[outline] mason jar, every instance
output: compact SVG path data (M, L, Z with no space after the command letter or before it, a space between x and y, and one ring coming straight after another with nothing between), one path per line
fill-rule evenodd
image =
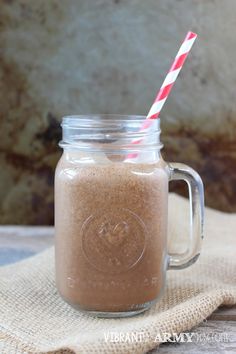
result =
M63 136L59 145L64 151L57 166L55 176L55 186L56 282L59 293L65 301L75 308L102 317L121 317L134 315L147 310L160 299L165 288L166 270L171 269L182 269L194 263L200 254L200 247L203 236L203 211L204 207L203 186L200 176L191 168L183 164L165 162L161 155L162 144L160 140L160 119L153 120L147 129L143 129L144 116L98 115L64 117L62 122ZM168 254L167 245L168 205L168 187L171 180L182 180L186 182L189 190L191 219L187 251L180 254Z

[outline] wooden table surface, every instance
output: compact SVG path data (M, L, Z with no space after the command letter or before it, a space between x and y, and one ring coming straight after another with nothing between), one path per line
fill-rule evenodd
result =
M236 306L231 307L223 307L214 312L208 319L195 328L190 331L196 333L193 338L196 338L192 342L176 343L166 343L157 348L148 353L157 354L155 353L166 354L179 354L184 353L193 354L197 354L201 352L206 353L219 353L236 354ZM35 254L54 244L53 236L54 232L53 227L0 226L0 265L10 264Z

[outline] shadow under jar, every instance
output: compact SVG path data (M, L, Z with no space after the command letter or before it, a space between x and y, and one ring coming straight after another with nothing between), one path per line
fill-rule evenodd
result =
M192 264L199 257L203 222L203 186L199 175L191 168L183 164L167 163L162 159L160 151L162 147L160 140L160 120L154 120L152 125L145 132L140 130L145 117L135 116L101 115L97 116L70 116L62 118L63 139L60 145L64 151L56 169L55 180L55 219L56 241L56 282L59 292L65 301L76 308L101 317L119 317L130 316L145 311L160 298L165 286L165 277L167 269L182 269ZM173 179L184 180L189 185L191 224L188 249L185 253L169 255L167 251L168 183ZM138 139L139 143L131 143Z

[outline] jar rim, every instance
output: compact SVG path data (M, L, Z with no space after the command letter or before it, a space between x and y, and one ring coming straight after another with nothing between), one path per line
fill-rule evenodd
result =
M102 149L116 151L137 151L161 149L163 145L161 144L160 139L161 130L160 127L160 119L153 119L153 123L147 128L142 128L146 117L139 115L102 114L90 114L88 115L68 115L63 117L61 127L62 125L62 140L59 145L64 148L68 148L73 147L81 150L86 149L95 150L97 151ZM138 144L136 142L138 138Z
M62 126L68 125L71 126L91 126L91 124L98 123L106 121L108 123L113 123L130 122L139 124L146 119L146 116L141 115L117 114L86 114L88 115L82 114L84 115L66 115L62 117ZM155 124L159 129L160 125L160 119L155 119Z

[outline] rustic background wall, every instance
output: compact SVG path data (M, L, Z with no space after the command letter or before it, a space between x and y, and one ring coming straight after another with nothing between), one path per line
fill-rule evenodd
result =
M30 0L5 0L0 3L0 199L0 223L47 224L53 223L53 171L60 154L57 144L60 137L60 120L63 114L113 113L146 114L184 35L190 29L199 33L199 38L162 114L163 140L165 144L165 159L188 163L199 171L205 183L206 201L209 206L228 211L236 211L236 65L236 39L235 35L236 17L236 2L232 0L181 0L95 0Z

